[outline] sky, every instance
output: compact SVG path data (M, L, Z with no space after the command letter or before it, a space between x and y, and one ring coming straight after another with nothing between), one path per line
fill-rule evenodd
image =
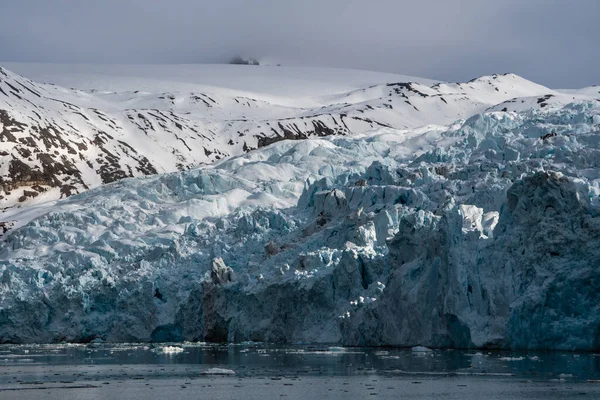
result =
M285 65L304 65L364 69L425 77L449 81L464 81L478 76L496 73L512 72L553 88L573 88L600 84L600 0L239 0L0 0L0 62L109 63L210 63L227 62L236 54L279 62Z

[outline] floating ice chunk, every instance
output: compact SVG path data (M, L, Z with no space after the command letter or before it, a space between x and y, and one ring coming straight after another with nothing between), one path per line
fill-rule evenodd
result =
M472 354L468 354L465 356L470 357L484 357L484 354L480 352L477 352Z
M416 347L412 347L411 351L417 353L429 353L433 351L429 348L422 346L414 346Z
M201 372L201 375L217 375L228 376L232 376L236 375L236 372L230 369L216 368L211 368L209 369Z
M166 354L176 354L181 353L185 350L183 348L175 346L165 346L157 349L157 352L160 352Z
M500 360L503 361L522 361L526 358L522 356L520 357L501 357Z

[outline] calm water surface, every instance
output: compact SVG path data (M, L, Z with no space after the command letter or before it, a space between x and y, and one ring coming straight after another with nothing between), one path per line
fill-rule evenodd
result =
M483 351L414 351L410 349L373 349L314 346L281 347L258 344L230 345L179 344L154 346L141 344L121 345L93 344L89 345L56 345L0 346L0 399L143 399L168 397L172 399L245 399L285 398L292 399L322 398L341 399L355 398L388 399L541 399L600 398L600 354L491 352Z

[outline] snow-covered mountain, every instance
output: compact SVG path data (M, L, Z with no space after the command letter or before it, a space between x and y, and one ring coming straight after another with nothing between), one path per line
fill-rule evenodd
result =
M429 124L447 124L516 97L548 95L555 96L555 92L514 75L484 77L464 84L433 83L420 79L416 82L380 83L338 94L320 82L323 94L295 98L293 92L299 84L293 81L287 83L290 93L286 96L202 86L203 91L181 91L183 85L176 86L179 90L166 92L146 91L153 88L152 82L138 83L146 90L116 91L89 88L84 91L37 83L0 68L0 121L2 125L0 173L0 208L33 204L65 197L120 179L183 170L265 146L283 139L301 139L318 136L361 134L381 128L408 129ZM91 80L102 87L115 85L111 77ZM90 83L84 80L75 83L85 87ZM169 86L161 81L154 89ZM246 73L241 66L237 73ZM378 79L391 78L385 74Z
M219 106L201 108L207 125L213 124L216 141L245 125L247 148L219 147L223 158L197 168L142 178L124 179L54 203L41 203L4 212L3 221L15 224L0 241L0 342L116 341L178 341L183 340L335 343L349 345L600 350L600 286L597 279L600 260L600 97L593 88L575 91L546 89L513 75L496 75L461 84L376 82L365 87L299 98L257 93L253 116L233 123L224 116L245 111L228 89L208 94ZM41 85L34 87L22 84L41 95L36 104L52 104L47 95L57 92L88 100L110 121L118 121L130 137L146 133L126 117L135 110L152 123L139 146L126 142L153 165L168 166L151 158L149 139L158 134L158 120L147 116L158 100L155 93L84 93ZM259 145L260 138L285 138L284 130L260 137L257 125L291 120L305 136L319 136L300 129L302 121L319 121L332 130L342 117L349 130L307 140L279 140ZM161 100L176 115L192 118L193 107L186 96L167 98ZM9 117L29 125L7 130L16 137L32 126L13 110ZM15 84L7 99L31 99ZM47 121L70 121L61 108L61 115ZM83 104L76 110L95 122ZM10 80L21 79L4 71Z

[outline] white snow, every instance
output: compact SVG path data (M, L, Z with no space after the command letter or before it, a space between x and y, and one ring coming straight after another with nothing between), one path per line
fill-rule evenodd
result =
M292 97L295 103L298 98L341 93L378 84L413 81L428 84L435 84L435 80L402 75L361 70L310 67L270 66L251 67L237 65L209 64L145 65L50 64L5 62L1 65L10 70L39 82L49 83L68 88L114 92L139 91L152 93L178 91L203 91L207 88L221 88L270 96Z

